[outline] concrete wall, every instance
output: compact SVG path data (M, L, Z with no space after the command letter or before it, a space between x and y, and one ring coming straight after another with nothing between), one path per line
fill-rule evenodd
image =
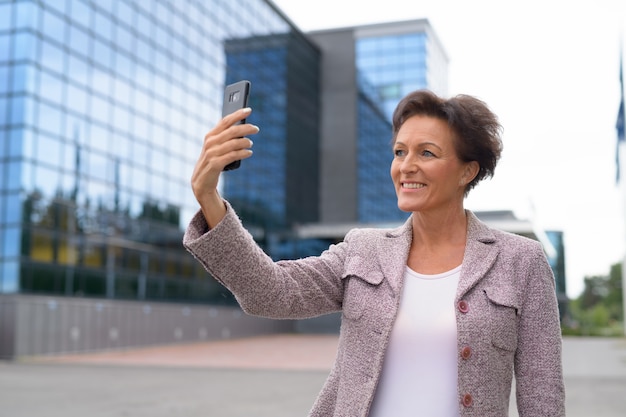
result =
M296 322L264 319L246 315L237 307L226 307L109 300L102 300L62 297L11 295L0 295L0 359L14 359L29 356L96 351L162 344L214 340L294 331Z
M309 35L322 51L321 113L320 170L320 223L354 222L358 216L357 193L357 90L354 43L354 34L352 30L311 33Z

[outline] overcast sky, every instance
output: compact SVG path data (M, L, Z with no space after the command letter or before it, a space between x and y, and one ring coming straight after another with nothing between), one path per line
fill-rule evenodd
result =
M626 169L622 169L624 181L620 188L615 183L616 120L619 104L619 57L626 29L626 0L530 0L514 2L501 0L434 0L426 1L390 0L365 2L361 0L318 0L311 2L296 0L273 0L302 31L423 18L428 18L449 57L449 95L470 94L484 100L500 118L504 129L504 152L494 178L481 184L471 192L465 207L475 210L513 209L520 218L530 218L534 206L535 218L544 228L564 231L568 296L575 297L583 290L583 277L589 275L608 274L610 265L622 261L626 253ZM622 161L626 161L626 148L622 147Z

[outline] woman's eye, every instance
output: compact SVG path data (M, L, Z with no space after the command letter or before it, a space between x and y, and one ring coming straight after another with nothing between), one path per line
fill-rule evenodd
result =
M403 156L405 155L405 151L401 149L398 149L394 150L394 156L399 157Z
M422 153L423 156L429 157L433 157L436 155L431 152L432 151L427 150L423 150Z

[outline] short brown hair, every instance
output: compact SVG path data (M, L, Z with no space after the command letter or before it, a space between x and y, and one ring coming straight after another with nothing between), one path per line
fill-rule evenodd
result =
M406 95L398 104L392 117L393 135L392 142L395 142L399 130L406 120L416 115L424 115L444 120L456 135L454 145L458 158L463 162L477 161L480 167L478 174L467 186L465 192L466 194L482 180L486 177L493 177L496 165L501 155L502 149L501 133L502 129L497 117L483 101L468 95L458 95L449 99L442 98L428 90L418 90Z

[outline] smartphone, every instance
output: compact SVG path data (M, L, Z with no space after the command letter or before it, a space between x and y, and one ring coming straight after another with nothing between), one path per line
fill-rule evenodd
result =
M237 110L247 107L250 91L251 84L248 80L243 80L226 86L224 92L224 96L222 110L222 117L223 117ZM225 166L223 170L225 171L232 170L239 168L241 164L240 159ZM235 124L242 124L246 123L245 118Z

